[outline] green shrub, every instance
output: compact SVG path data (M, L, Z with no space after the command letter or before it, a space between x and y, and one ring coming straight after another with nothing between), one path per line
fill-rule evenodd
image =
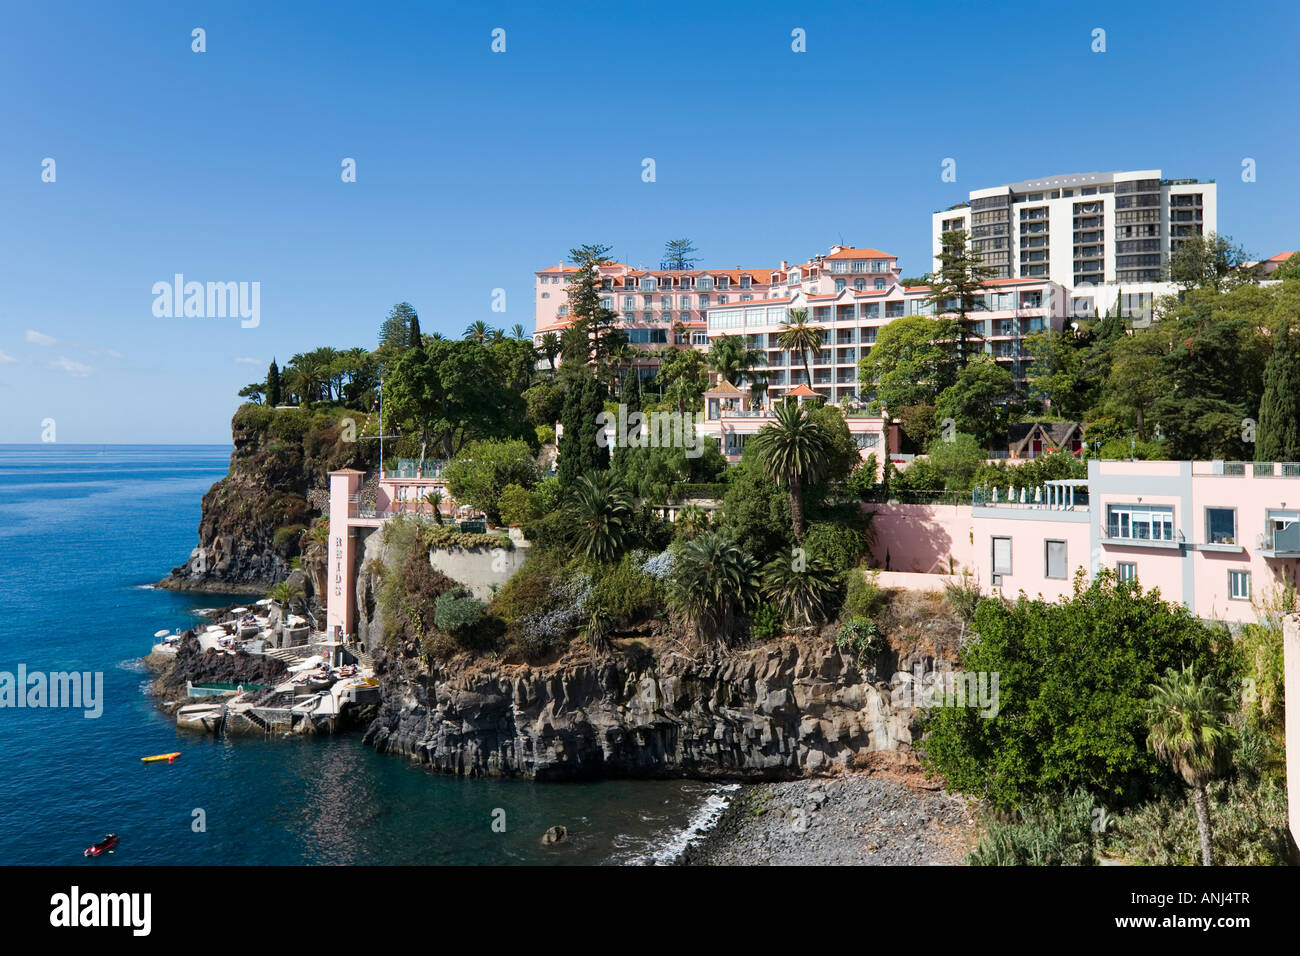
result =
M304 410L296 408L279 410L274 412L274 417L269 426L270 435L283 441L293 444L300 444L310 428L311 422L311 415Z
M535 517L535 504L532 493L518 484L508 484L502 490L498 505L501 522L506 525L522 525L531 520Z
M300 540L306 530L306 526L301 524L295 524L278 528L273 534L273 546L276 551L286 556L298 550Z
M963 571L958 581L945 583L944 588L947 601L955 613L968 624L972 621L979 604L983 598L978 587L969 572Z
M561 511L553 510L526 524L523 529L526 539L541 549L567 549L572 543L576 535L576 527Z
M868 618L858 616L850 618L838 630L836 636L836 645L854 654L859 667L865 669L874 666L880 656L888 650L888 642L876 623Z
M755 639L764 641L779 637L783 632L780 616L772 606L765 602L760 602L750 615L751 627L751 634Z
M616 564L601 566L596 572L591 598L594 605L604 611L609 620L617 624L629 624L645 619L661 609L666 601L666 593L661 583L641 570L638 557L626 553Z
M535 426L535 435L539 446L555 443L556 435L554 427L549 425Z
M883 608L885 601L884 594L878 584L878 572L874 570L855 568L847 576L846 596L841 611L841 616L846 620L855 617L875 617Z
M1077 790L1058 802L1039 798L1016 811L1009 819L991 821L977 847L969 854L968 863L975 866L1090 866L1095 864L1093 798L1083 790Z
M275 410L264 405L252 404L244 404L236 411L232 423L232 430L245 430L258 434L265 434L269 428L276 415Z
M867 549L867 540L864 532L850 525L838 523L817 521L809 525L802 544L810 557L819 558L837 571L843 572L854 568Z
M462 591L453 590L445 593L436 599L434 611L434 623L438 629L454 636L458 636L478 625L484 616L486 606L480 601Z

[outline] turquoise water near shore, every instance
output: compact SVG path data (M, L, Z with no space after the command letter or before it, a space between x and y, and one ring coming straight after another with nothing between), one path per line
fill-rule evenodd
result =
M144 692L148 679L138 659L148 652L154 632L200 622L199 609L230 604L231 596L172 592L149 587L183 561L195 544L201 497L228 470L229 446L20 446L0 446L0 672L83 671L103 673L103 714L87 720L80 710L0 707L0 864L535 864L645 861L715 811L722 798L716 786L692 781L622 781L540 785L520 781L464 780L437 776L403 759L373 753L355 733L328 738L220 739L180 733ZM81 850L110 830L123 838L116 854L84 861ZM571 840L555 847L541 847L540 834L556 824L567 826ZM141 764L139 757L176 750L183 756L173 764ZM201 810L206 830L195 832L196 810Z

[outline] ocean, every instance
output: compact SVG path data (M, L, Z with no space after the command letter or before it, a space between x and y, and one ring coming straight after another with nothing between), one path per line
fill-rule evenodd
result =
M508 780L464 780L436 775L402 758L377 754L360 743L360 732L315 738L227 739L181 733L146 693L148 676L138 661L154 644L153 633L201 622L200 609L230 604L230 595L174 592L151 587L195 547L202 494L228 471L229 446L77 446L0 444L0 674L73 671L103 674L102 715L88 719L82 709L0 707L0 864L170 865L427 864L586 864L649 862L666 857L717 814L731 788L693 781L615 781L550 785ZM81 851L108 832L122 837L115 854L85 860ZM547 848L539 840L554 824L567 827L569 841ZM142 764L139 757L175 751L183 755L173 763Z

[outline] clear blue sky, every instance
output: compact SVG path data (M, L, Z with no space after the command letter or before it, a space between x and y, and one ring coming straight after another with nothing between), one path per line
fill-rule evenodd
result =
M426 330L457 334L473 319L532 328L532 275L581 242L605 241L632 264L657 264L664 240L688 235L713 266L765 266L806 257L840 241L898 253L905 275L926 271L931 211L964 199L970 189L1056 173L1158 167L1167 175L1218 180L1220 229L1262 256L1300 247L1295 5L1263 4L1231 9L1207 3L968 4L735 4L533 4L7 4L0 16L0 442L39 442L42 418L55 418L59 442L225 442L239 387L263 375L267 361L319 346L373 346L377 326L395 301L413 302ZM247 330L235 319L155 318L151 287L180 271L190 280L261 282L261 325ZM207 53L191 53L191 28L206 28ZM340 182L342 158L357 159L357 183ZM939 180L943 158L957 159L957 183ZM791 29L807 30L807 53L791 52ZM1256 159L1258 182L1241 182L1242 158ZM641 182L642 158L657 160L657 182ZM492 289L507 290L507 312L491 312ZM506 29L506 53L489 50L494 27ZM1095 27L1106 29L1106 53L1090 51ZM44 158L56 160L56 183L40 181Z

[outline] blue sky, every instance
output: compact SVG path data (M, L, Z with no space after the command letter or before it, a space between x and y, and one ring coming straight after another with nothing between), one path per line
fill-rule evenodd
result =
M926 271L931 213L984 186L1065 172L1161 167L1166 175L1218 180L1220 229L1260 256L1300 247L1300 177L1294 6L1262 4L1229 12L1208 3L794 5L757 2L722 5L568 3L561 5L177 4L10 4L0 15L0 442L37 442L49 417L61 442L225 442L238 388L264 374L266 362L321 345L369 345L392 303L408 299L420 312L423 330L459 334L472 319L532 330L533 274L582 242L607 241L631 264L656 265L665 239L690 236L709 265L761 267L805 258L839 241L897 253L905 275ZM152 285L178 273L190 280L261 283L260 325L244 329L236 318L155 318ZM340 181L342 158L357 160L357 183ZM192 28L206 29L207 53L191 52ZM939 179L945 157L957 160L957 183ZM506 29L506 53L491 52L491 30ZM791 52L792 29L806 30L807 53ZM1244 157L1257 161L1257 182L1241 182ZM657 182L642 182L642 158L655 158ZM491 312L493 289L506 289L507 312ZM1106 53L1092 53L1092 30L1106 29ZM41 182L44 158L55 159L56 182Z

